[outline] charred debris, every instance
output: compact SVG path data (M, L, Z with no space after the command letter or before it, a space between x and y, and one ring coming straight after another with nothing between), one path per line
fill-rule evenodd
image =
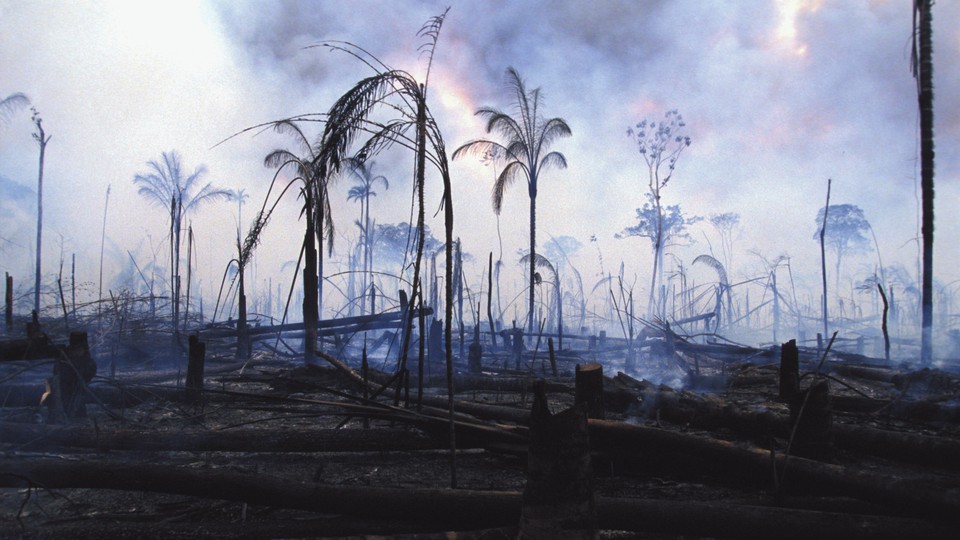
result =
M795 340L759 348L693 338L690 332L702 320L647 325L635 340L572 333L528 336L516 327L494 333L480 323L454 342L452 430L440 328L430 307L409 316L402 310L319 322L314 361L306 365L293 343L303 338L303 323L237 329L235 324L204 324L173 343L168 318L133 318L94 333L66 332L61 320L14 319L1 345L2 455L0 466L3 536L29 538L117 536L165 537L332 537L377 534L440 537L445 530L467 537L621 537L630 533L658 537L943 537L956 527L960 500L960 377L955 366L915 370L856 352L863 343L827 340L799 346ZM434 322L413 329L407 369L399 370L404 320Z
M180 184L171 198L161 181L180 159L167 152L139 182L170 215L170 295L117 293L80 307L57 278L53 315L41 317L40 248L32 314L15 314L12 277L7 275L5 320L0 362L0 538L266 538L391 536L409 538L955 538L960 510L960 350L932 360L931 256L924 252L923 318L917 342L889 333L883 277L873 283L883 302L883 317L828 316L826 247L839 213L860 218L855 205L830 205L830 192L818 218L823 285L821 315L778 292L776 278L784 257L768 263L770 301L734 312L733 287L720 260L706 254L693 261L716 269L718 285L706 292L682 284L671 299L663 250L697 219L660 200L681 154L692 143L679 112L630 128L649 172L648 203L637 209L638 223L617 235L649 238L654 258L646 316L634 313L634 288L608 273L593 289L610 296L586 324L587 299L578 273L580 294L571 303L561 292L560 264L566 256L547 258L536 243L537 174L566 167L566 156L548 146L574 133L563 118L542 118L540 92L509 67L505 81L518 117L484 106L488 137L468 141L449 154L453 159L474 157L496 165L493 199L497 214L510 183L525 180L530 204L529 250L522 254L528 302L521 319L507 326L493 291L502 263L489 256L484 294L464 294L463 248L454 234L453 198L446 144L428 104L429 73L446 11L421 28L424 77L391 67L349 41L319 44L373 70L324 113L287 118L242 131L271 129L293 136L295 149L276 149L263 161L276 175L246 237L236 234L237 255L223 275L237 299L237 318L212 323L190 305L192 229L188 228L186 276L181 276L181 224L190 205ZM244 274L281 197L299 193L304 222L301 323L248 313ZM374 176L372 157L390 147L413 152L414 203L395 290L376 286L373 236L386 233L370 216L369 199L386 178ZM361 203L360 238L351 260L347 315L324 319L324 261L334 237L328 181L349 173L359 182L349 197ZM427 166L442 179L443 240L433 239L425 222ZM721 213L710 220L726 239L739 216ZM196 195L242 201L241 195L207 186ZM929 23L929 2L918 2L922 22ZM920 72L930 50L921 40ZM581 312L564 320L564 303ZM838 284L843 249L835 248ZM823 322L816 339L803 334ZM308 126L323 126L314 143Z

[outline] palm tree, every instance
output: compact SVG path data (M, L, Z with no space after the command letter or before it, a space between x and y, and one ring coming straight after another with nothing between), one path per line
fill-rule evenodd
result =
M362 160L355 158L347 158L347 166L358 183L348 191L348 200L354 200L360 203L361 209L360 223L363 232L362 237L363 270L364 278L361 297L365 297L368 291L367 276L369 276L371 287L373 278L371 257L373 244L373 231L370 219L370 198L378 195L374 189L377 183L381 183L385 189L389 189L389 183L386 177L382 175L373 175L374 161L367 164ZM361 302L361 316L365 312L364 307L366 302Z
M133 182L139 186L138 193L146 198L152 204L168 209L170 220L170 252L171 274L172 320L175 338L178 332L180 281L179 267L180 263L181 230L183 219L204 204L219 200L231 200L232 191L218 188L209 183L200 185L207 172L205 165L199 165L189 176L183 172L180 154L176 151L162 152L161 159L147 162L150 172L135 175Z
M327 168L300 127L292 120L283 120L273 123L275 130L293 135L300 150L299 155L290 150L278 149L267 155L264 161L265 166L277 169L274 181L283 169L292 168L295 176L277 198L277 202L294 182L301 182L300 193L304 200L302 211L306 224L303 246L304 264L303 279L304 299L302 309L305 328L304 351L305 362L312 363L317 339L317 329L322 301L323 245L326 240L328 250L332 255L335 228L333 223L327 187L328 183ZM241 265L245 264L248 257L259 240L259 234L277 205L275 201L269 212L265 212L269 193L241 251ZM318 253L316 242L322 246Z
M426 165L428 161L440 172L444 187L443 200L446 246L446 282L445 349L451 448L455 448L452 347L452 325L453 285L452 280L453 212L451 182L445 145L439 128L427 105L429 75L440 30L448 9L440 15L430 18L417 34L427 40L420 48L427 58L426 74L422 83L407 71L391 68L359 46L342 42L327 42L324 46L350 54L374 70L375 74L360 81L338 99L328 112L320 160L336 171L347 156L354 139L363 132L370 135L355 156L372 156L387 147L397 144L415 152L415 186L418 201L417 244L412 283L411 305L422 298L420 291L420 269L424 247L424 190ZM414 313L411 308L405 328L399 368L404 370ZM384 122L370 120L371 113L382 108L397 113L400 117ZM456 487L455 453L451 452L451 486Z
M560 152L546 150L557 138L570 136L572 132L564 119L558 118L544 119L540 112L542 98L539 87L528 91L518 72L511 67L506 70L506 87L515 94L516 118L496 108L482 107L474 113L486 120L486 133L492 132L502 137L503 143L487 139L474 139L457 148L453 154L453 159L470 154L486 158L496 156L505 163L493 186L493 206L496 214L500 215L505 189L521 175L526 178L530 203L530 229L528 317L528 332L534 332L534 276L536 272L536 200L540 173L552 166L567 168L566 157Z

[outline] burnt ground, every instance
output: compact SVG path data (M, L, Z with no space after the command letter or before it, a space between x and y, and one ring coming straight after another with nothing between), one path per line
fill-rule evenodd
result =
M556 354L557 373L554 377L546 351L524 354L519 370L509 352L485 345L482 373L471 373L458 362L455 379L457 412L456 492L496 499L457 499L450 493L451 465L445 376L438 365L425 378L424 398L418 409L416 374L410 377L409 403L393 398L393 386L375 399L363 400L358 346L352 345L335 352L354 372L320 358L310 367L291 355L257 347L250 361L237 362L230 340L207 340L205 390L199 402L185 399L185 355L178 364L165 357L168 338L144 335L119 347L93 347L99 370L85 399L86 416L51 425L49 408L37 405L53 362L42 359L0 362L0 538L515 538L523 493L527 481L528 415L534 400L532 382L543 378L550 412L559 413L575 404L575 365L598 362L604 365L604 423L590 422L591 489L595 496L601 538L830 537L940 536L960 524L960 377L952 366L914 371L885 366L872 359L830 356L817 376L817 354L801 352L801 389L820 379L829 387L831 428L825 438L803 445L804 427L794 430L788 401L779 398L779 352L718 346L696 350L677 347L667 357L641 353L635 368L626 371L623 347L588 350L584 341ZM371 359L368 393L376 391L396 368L380 355ZM648 382L641 374L673 382L673 387Z

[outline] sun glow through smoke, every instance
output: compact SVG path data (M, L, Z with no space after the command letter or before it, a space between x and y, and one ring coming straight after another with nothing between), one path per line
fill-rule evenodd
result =
M778 23L774 33L775 43L784 48L794 55L802 58L806 56L808 49L807 43L801 40L797 28L797 21L801 16L818 11L823 4L822 0L778 0L777 4L778 18Z

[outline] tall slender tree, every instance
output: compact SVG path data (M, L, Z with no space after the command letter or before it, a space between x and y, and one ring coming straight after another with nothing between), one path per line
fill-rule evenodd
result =
M496 158L503 162L503 167L494 183L492 200L495 213L501 214L504 192L518 177L526 178L530 203L529 220L529 257L528 332L533 334L535 309L534 286L537 260L536 253L536 204L540 174L551 167L567 168L567 160L561 152L547 150L558 138L571 136L572 132L566 121L558 117L545 119L540 110L543 100L539 87L528 91L523 80L513 66L506 70L506 88L513 93L515 112L514 116L495 108L483 107L477 110L475 114L486 120L485 133L494 133L500 137L501 141L482 138L469 141L453 151L453 160L469 154L486 159Z
M332 253L335 232L328 191L327 163L321 161L318 153L295 120L282 120L272 124L275 130L292 135L299 148L298 152L282 149L274 150L264 160L265 166L277 169L274 181L283 169L292 168L295 174L294 178L281 193L277 201L293 183L300 182L300 194L305 202L302 209L306 225L303 244L304 258L303 282L304 298L302 308L305 328L304 351L305 362L312 363L318 335L317 330L322 302L323 246L326 242L327 252ZM259 233L268 221L276 202L269 212L260 211L242 250L241 262L245 262L250 252L259 240ZM320 249L318 253L316 245L319 241Z
M151 203L167 209L170 220L170 279L172 320L175 337L179 333L178 325L180 293L180 263L181 231L184 218L205 204L220 200L231 200L232 191L215 187L212 183L200 184L207 171L205 165L200 165L189 175L183 171L180 154L176 151L162 152L161 159L147 162L149 172L134 175L133 183L139 186L138 193L146 198Z
M691 143L691 137L680 134L686 125L678 110L672 110L665 113L664 118L660 121L645 119L627 130L627 135L634 140L647 168L647 188L656 214L654 242L654 264L651 281L648 316L665 317L663 295L658 295L658 289L663 286L663 255L666 236L664 229L664 209L661 197L661 191L671 180L678 160L681 154Z
M389 189L389 182L384 175L374 175L373 171L374 165L372 161L368 163L362 160L354 158L348 158L347 168L358 183L348 190L348 200L357 201L361 206L361 213L360 220L362 227L362 236L361 240L363 264L363 283L361 296L366 297L373 283L372 264L372 253L374 237L370 214L370 199L378 194L374 189L378 183L383 185L383 189ZM365 302L361 301L361 315L365 312Z
M411 303L423 300L420 290L420 269L424 247L424 190L426 166L428 162L440 172L444 187L442 199L446 242L446 283L445 348L451 449L455 448L452 347L452 325L453 285L452 281L453 207L449 167L444 139L427 103L429 77L439 33L448 10L429 19L417 34L426 39L420 50L427 59L423 83L407 71L391 68L362 48L346 42L327 42L325 46L350 54L374 70L374 74L360 81L339 98L327 114L320 161L337 169L349 153L353 142L361 134L370 135L354 155L371 157L380 151L395 144L413 150L415 154L415 187L418 207L417 228L417 247L413 273ZM400 368L404 370L414 313L410 309L401 350ZM399 116L385 122L371 121L371 114L379 110L387 110ZM451 451L451 486L456 488L456 453Z
M913 71L918 83L918 98L920 111L922 219L923 264L922 273L922 313L921 362L925 365L932 363L933 283L934 198L934 115L933 102L934 98L932 48L932 0L914 0L914 18Z
M35 274L34 310L39 316L40 310L40 303L42 248L42 227L43 207L42 202L45 149L51 137L45 133L40 115L36 108L32 108L32 120L36 128L36 132L32 135L40 147L37 198L37 224Z

